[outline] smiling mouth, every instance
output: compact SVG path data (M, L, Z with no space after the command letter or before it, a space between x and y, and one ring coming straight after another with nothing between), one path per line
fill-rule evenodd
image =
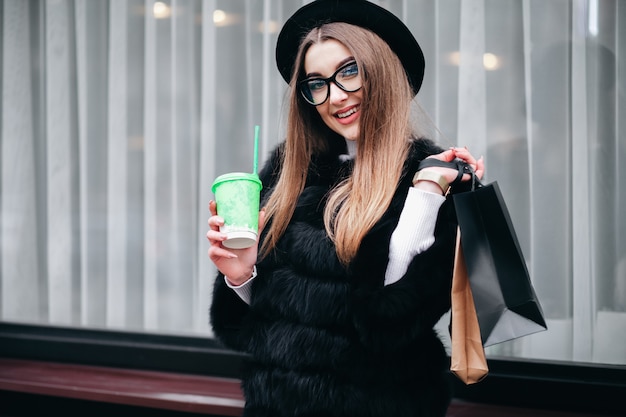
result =
M337 113L335 116L340 119L346 118L355 113L358 111L358 106L355 106L346 111L341 113Z

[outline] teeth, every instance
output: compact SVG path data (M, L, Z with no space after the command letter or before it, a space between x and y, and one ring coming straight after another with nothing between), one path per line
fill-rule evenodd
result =
M349 110L343 113L338 113L337 116L339 118L345 118L353 114L358 110L356 109L358 108L354 107Z

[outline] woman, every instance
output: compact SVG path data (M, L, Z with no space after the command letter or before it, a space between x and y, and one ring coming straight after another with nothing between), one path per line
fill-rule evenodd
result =
M263 184L260 247L231 251L220 244L226 237L218 231L224 220L217 215L215 203L210 202L209 256L220 272L214 287L211 320L216 336L227 346L249 354L241 382L246 400L244 416L360 416L444 416L450 400L446 353L433 327L449 307L456 224L451 202L447 199L449 183L454 193L467 187L470 175L456 168L455 160L462 160L481 178L484 168L482 158L477 161L465 148L440 149L431 140L414 138L409 120L411 101L421 86L424 64L420 47L404 24L386 10L364 0L317 0L301 8L287 21L277 40L277 67L291 86L287 136L260 173Z

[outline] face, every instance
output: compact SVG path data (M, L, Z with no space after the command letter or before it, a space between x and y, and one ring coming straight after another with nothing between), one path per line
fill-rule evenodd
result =
M315 107L325 124L332 130L348 140L357 140L359 133L360 106L362 99L362 89L354 92L347 92L338 87L335 83L331 82L329 87L330 91L328 99L322 104ZM330 77L339 69L347 63L354 61L354 58L343 44L335 40L328 40L311 45L306 53L304 62L305 78L315 77L326 78Z

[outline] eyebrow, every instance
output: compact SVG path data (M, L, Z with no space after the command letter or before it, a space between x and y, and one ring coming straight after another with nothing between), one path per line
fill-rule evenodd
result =
M344 59L337 64L335 70L336 70L348 63L355 60L353 56L349 56ZM320 73L316 72L311 72L313 73L307 73L304 78L309 78L317 76L321 77L322 76Z

